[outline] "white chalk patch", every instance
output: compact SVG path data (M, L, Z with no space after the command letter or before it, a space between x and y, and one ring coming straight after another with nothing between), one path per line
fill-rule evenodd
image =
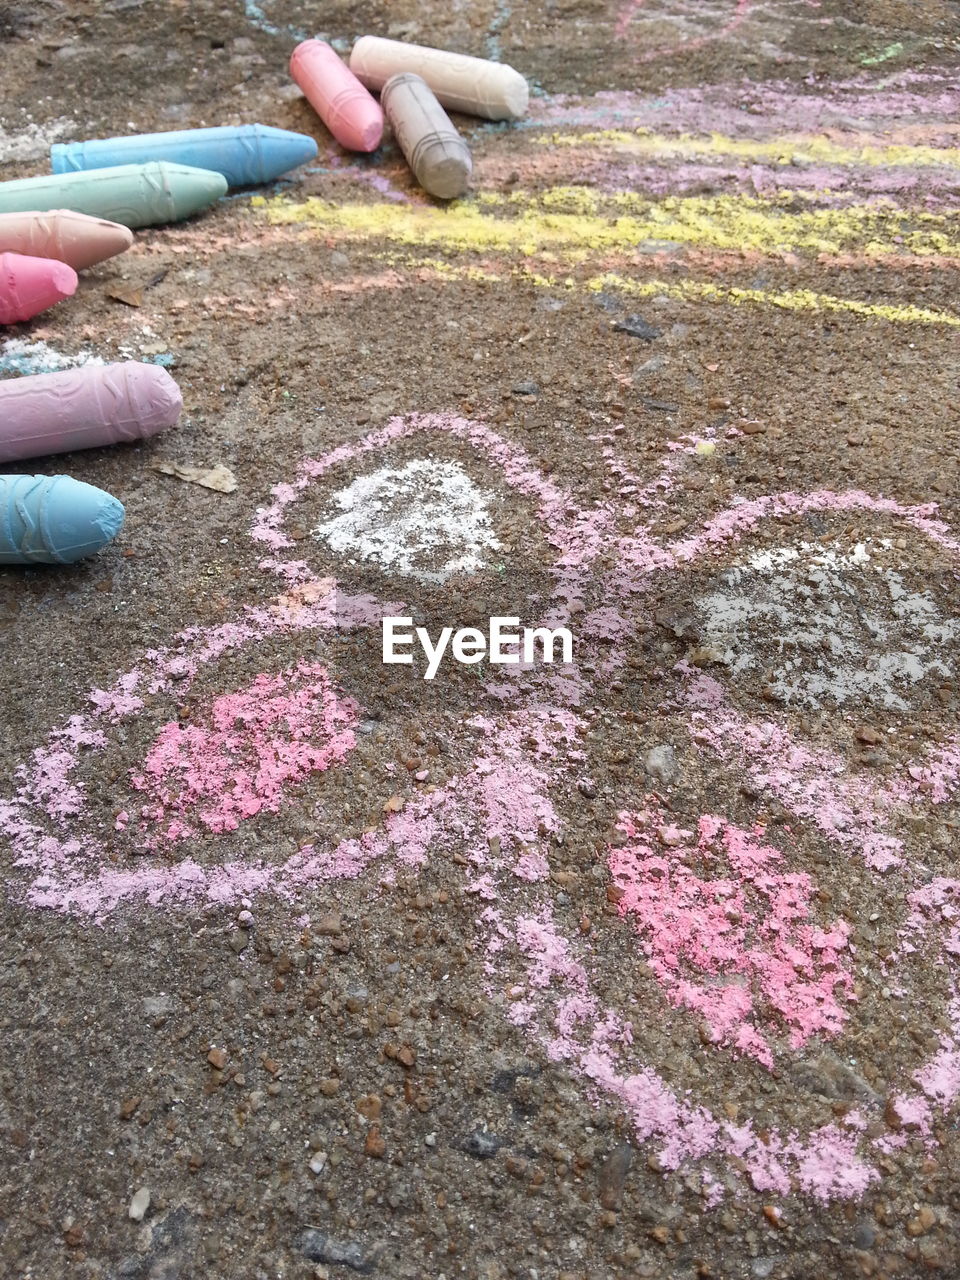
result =
M704 595L695 602L703 624L703 641L732 675L748 675L765 683L775 697L791 705L815 709L826 705L865 701L887 709L908 710L907 694L928 677L950 678L954 672L954 650L960 637L960 618L945 617L931 592L914 590L905 582L905 569L891 565L892 543L886 539L866 540L849 549L806 543L756 553L720 575L721 588Z
M33 374L51 372L87 365L104 365L104 360L100 357L85 351L70 355L58 351L43 341L30 342L23 339L6 339L0 345L0 374Z
M73 119L58 118L41 124L29 123L24 126L7 128L7 122L0 118L0 163L7 163L48 158L51 144L76 133L78 125Z
M314 536L328 544L335 552L379 565L383 570L427 582L441 583L458 573L473 573L485 566L487 554L501 547L492 530L489 506L493 496L482 491L457 463L417 458L399 469L384 468L359 478L332 496L340 514L332 516L314 530Z

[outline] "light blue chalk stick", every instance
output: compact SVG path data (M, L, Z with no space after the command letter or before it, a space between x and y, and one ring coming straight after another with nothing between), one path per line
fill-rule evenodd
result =
M317 142L307 135L258 124L232 127L228 126L145 134L51 145L52 172L56 174L121 165L165 161L222 173L231 187L267 183L317 156Z
M0 475L0 565L69 564L96 553L114 538L123 525L124 506L108 493L67 476Z

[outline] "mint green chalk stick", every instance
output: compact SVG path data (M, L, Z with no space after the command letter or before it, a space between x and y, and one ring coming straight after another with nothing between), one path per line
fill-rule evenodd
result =
M65 209L108 220L133 228L179 221L196 213L224 195L227 189L226 179L220 173L168 162L150 162L29 178L0 183L0 213L9 213Z

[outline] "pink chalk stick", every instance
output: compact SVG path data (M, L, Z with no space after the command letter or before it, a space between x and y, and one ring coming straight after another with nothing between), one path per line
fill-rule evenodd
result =
M294 49L290 62L291 75L337 141L348 150L371 152L379 146L383 130L383 113L379 105L330 45L321 40L311 39L300 44Z
M177 383L160 367L136 361L102 366L85 366L72 370L0 381L0 464L26 458L143 439L175 425L183 405Z
M72 267L56 260L3 252L0 256L0 325L16 324L27 321L75 292L79 279Z

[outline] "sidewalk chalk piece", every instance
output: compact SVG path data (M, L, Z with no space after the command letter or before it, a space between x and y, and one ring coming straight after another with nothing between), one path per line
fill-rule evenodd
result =
M116 166L162 162L220 173L232 188L271 182L283 174L316 157L318 150L315 140L307 135L257 124L233 127L227 126L114 137L103 139L56 144L51 146L51 165L54 175Z
M469 148L457 131L435 96L421 77L410 72L392 76L382 89L382 104L399 146L421 186L432 195L446 200L465 194L472 171L472 162Z
M290 74L336 140L346 149L361 152L372 152L380 145L383 129L383 113L380 106L331 46L322 40L311 39L298 44L290 57Z
M163 162L140 165L128 165L56 175L47 175L0 183L0 213L67 209L94 217L106 218L130 228L175 222L191 216L223 196L228 188L222 173Z
M99 366L88 365L74 369L0 381L0 464L27 458L144 439L175 425L183 405L179 388L169 373L157 366L133 361Z
M369 90L380 90L391 76L406 71L422 76L445 108L494 120L517 119L527 112L530 88L523 76L510 66L474 57L372 36L364 36L354 45L350 58L350 69Z
M78 280L74 269L62 262L47 258L28 256L16 253L0 253L0 325L10 325L24 322L73 294L77 288Z
M123 252L133 244L133 235L129 229L116 223L68 210L57 210L49 212L0 213L0 252L12 252L42 258L56 259L79 271Z
M124 506L108 493L67 476L0 475L0 564L69 564L95 553L112 541L123 525Z

